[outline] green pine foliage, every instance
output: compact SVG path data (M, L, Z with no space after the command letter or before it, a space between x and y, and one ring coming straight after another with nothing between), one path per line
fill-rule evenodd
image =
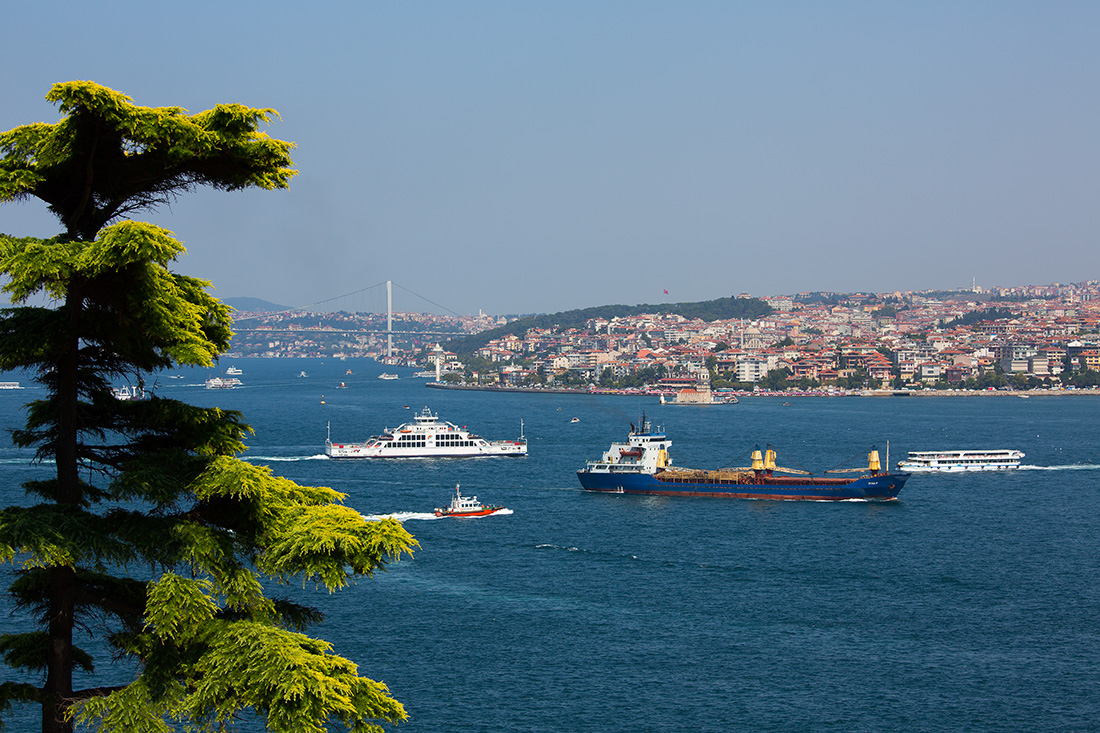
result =
M18 568L8 594L34 626L0 635L0 656L22 679L0 683L0 715L14 703L40 703L44 731L70 731L74 723L101 731L216 730L243 715L259 715L271 731L377 730L407 718L384 684L359 676L356 664L332 653L331 645L301 633L321 614L265 590L274 584L313 583L332 592L412 552L418 544L396 520L367 523L331 488L301 486L236 458L250 429L240 414L156 397L138 401L115 400L110 385L121 378L140 385L149 372L181 365L210 365L230 344L230 309L208 293L210 283L170 271L184 249L170 231L122 217L164 203L192 187L285 189L292 175L289 143L271 139L256 127L275 118L274 111L226 104L192 116L179 108L138 108L128 97L89 81L55 85L48 96L66 115L56 124L28 124L0 135L0 202L36 198L45 202L65 227L57 237L41 240L0 234L0 274L14 306L0 311L0 369L30 369L47 396L27 405L25 425L11 435L15 445L35 449L38 460L56 465L56 475L23 485L37 505L0 509L0 560ZM73 669L89 670L117 659L129 660L136 672L130 685L73 690ZM92 646L110 652L101 660L74 643L82 630L109 628ZM51 306L27 304L41 294Z

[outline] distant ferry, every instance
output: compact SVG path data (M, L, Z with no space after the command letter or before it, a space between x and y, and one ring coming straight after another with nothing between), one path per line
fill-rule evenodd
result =
M325 454L333 458L414 458L437 457L512 456L522 456L527 454L527 442L522 433L517 440L489 441L451 423L441 420L426 407L411 422L402 424L396 429L384 431L382 435L372 437L361 443L333 443L330 438L326 440Z
M242 381L234 377L225 378L221 377L214 377L206 380L205 389L230 389L242 385Z
M785 500L895 500L910 474L904 473L892 474L882 470L877 450L870 450L867 467L834 471L825 473L858 472L858 477L813 477L804 471L782 468L775 465L776 452L769 447L763 454L759 449L752 451L752 467L715 470L674 468L667 453L671 443L660 430L653 431L643 415L640 429L632 427L626 442L614 442L600 459L588 463L577 475L584 490L614 493ZM796 476L779 476L776 472L803 474Z
M231 366L225 370L225 374L232 376L238 376L243 374L243 371L239 368Z
M736 395L716 393L701 393L694 390L686 389L674 395L671 401L666 399L665 393L660 393L659 402L663 405L719 405L738 404L739 400Z
M908 458L898 463L898 469L913 472L950 472L1004 470L1017 469L1025 454L1019 450L999 449L985 450L913 451L908 453Z
M387 380L396 380L400 378L397 374L387 373L383 373L378 376L378 379Z

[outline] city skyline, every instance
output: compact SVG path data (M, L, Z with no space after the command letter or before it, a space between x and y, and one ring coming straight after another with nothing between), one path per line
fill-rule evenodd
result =
M44 97L53 83L87 78L122 92L142 106L182 106L195 113L225 101L277 109L281 115L268 134L295 142L296 177L287 191L195 192L139 218L171 228L189 249L177 269L213 281L218 298L255 297L296 308L392 279L458 313L547 313L602 305L700 301L746 292L758 297L807 291L918 291L1082 281L1100 273L1100 215L1093 203L1100 173L1100 143L1093 131L1100 52L1092 38L1100 7L1078 2L899 6L797 3L780 7L698 2L673 7L657 3L563 3L542 7L489 2L382 5L324 2L312 6L194 3L187 11L119 1L97 7L22 5L8 15L15 32L0 54L9 69L0 130L60 117ZM60 228L38 200L0 206L0 232L16 236L53 236Z

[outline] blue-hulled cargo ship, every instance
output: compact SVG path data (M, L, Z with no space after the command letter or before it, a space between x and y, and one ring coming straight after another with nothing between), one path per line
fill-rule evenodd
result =
M866 467L836 471L826 473L858 473L858 476L832 476L814 477L805 472L775 466L776 452L770 447L765 451L753 450L751 467L702 470L673 467L668 451L672 443L659 429L654 431L643 415L641 426L637 430L632 423L627 442L614 442L599 460L591 461L577 473L584 490L615 493L785 500L895 500L910 475L906 473L891 474L882 470L877 450L871 449ZM776 473L801 474L797 475L776 475Z

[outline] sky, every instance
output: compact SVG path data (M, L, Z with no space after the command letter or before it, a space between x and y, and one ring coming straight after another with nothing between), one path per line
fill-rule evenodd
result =
M213 281L218 298L254 297L293 307L328 301L348 310L377 310L381 282L394 281L394 310L505 314L551 312L608 304L662 303L815 291L874 292L1076 282L1100 277L1100 3L1089 1L801 2L503 1L269 2L41 2L8 7L0 53L0 131L60 116L44 97L53 83L85 78L110 87L144 106L181 106L194 113L230 102L277 109L281 117L266 132L294 144L296 175L287 191L197 192L137 217L172 229L188 250L175 269ZM38 200L0 205L0 233L50 237L61 229Z

